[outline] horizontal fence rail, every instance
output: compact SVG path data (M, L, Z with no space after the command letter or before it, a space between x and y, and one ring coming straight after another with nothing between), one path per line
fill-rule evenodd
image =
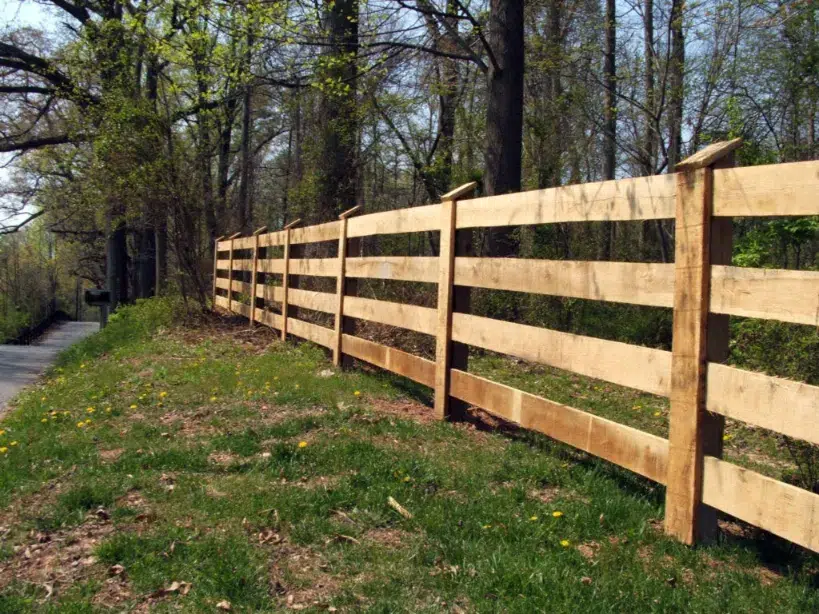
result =
M214 264L214 305L262 324L328 348L336 365L349 356L408 378L435 390L435 410L441 418L453 415L453 399L478 407L507 421L544 434L666 486L666 532L689 544L709 537L716 527L715 508L819 553L819 496L720 459L724 416L819 445L819 387L727 366L729 315L819 326L819 272L744 268L731 266L731 217L818 215L819 161L733 169L732 154L739 140L711 145L678 165L676 174L609 181L473 199L473 183L442 196L442 203L357 216L357 206L331 222L302 228L295 222L276 232L258 231L248 238L235 235L217 240ZM458 251L459 229L572 222L645 220L676 219L675 263L592 262L470 257ZM459 294L470 287L668 308L673 310L673 343L671 352L464 313L454 308ZM670 398L671 404L669 440L469 373L455 353L455 345L482 348ZM439 257L363 256L351 245L363 236L439 231ZM432 308L357 296L350 284L361 278L437 284L438 307ZM344 322L351 319L370 321L435 337L436 358L431 360L354 335ZM337 257L307 258L293 255L292 246L328 242L338 243ZM290 276L335 278L335 292L291 288ZM331 315L334 327L308 322L295 308Z

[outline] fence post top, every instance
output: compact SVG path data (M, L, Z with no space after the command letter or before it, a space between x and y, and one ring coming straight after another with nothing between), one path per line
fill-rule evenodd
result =
M267 231L267 227L266 225L259 228L253 232L253 236L258 236L258 235Z
M441 201L447 201L456 200L473 192L477 186L477 182L473 181L462 185L441 196Z
M295 220L284 226L283 230L288 230L302 222L301 218L299 218Z
M346 219L350 216L358 212L362 207L362 205L357 205L343 212L339 215L339 219L342 220Z
M710 166L736 149L742 144L742 138L736 138L731 140L714 143L697 152L680 162L675 167L675 171L682 171L687 172Z
M243 232L239 231L227 237L228 240L232 240L241 236Z
M216 237L214 241L217 243L225 238L225 236L223 235L218 235L220 236Z

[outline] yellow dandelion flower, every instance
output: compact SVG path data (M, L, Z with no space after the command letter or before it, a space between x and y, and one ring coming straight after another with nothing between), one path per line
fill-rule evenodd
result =
M0 429L0 436L4 435L6 431L2 429Z
M63 415L66 416L70 416L70 412L66 410L67 411L63 411Z
M280 378L278 376L274 376L274 381L276 381Z
M86 410L87 413L91 414L95 412L95 408L93 407L88 407Z
M85 424L91 424L92 422L92 420L90 418L85 420Z
M47 423L48 421L48 419L46 418L44 418L42 419L41 420L42 423Z
M403 480L405 482L410 482L411 480L412 479L408 476L405 476Z
M18 444L18 442L16 441L11 441L9 445L13 447L13 446L17 446Z
M552 514L553 517L558 518L562 517L563 516L563 512L559 511L554 511Z
M0 447L0 454L4 454L7 453L8 449L7 447Z
M298 445L299 448L306 448L308 445L309 444L305 441L300 441Z
M536 515L532 515L534 516L530 517L530 521L536 521L538 520L538 516Z
M486 530L491 528L492 525L491 524L487 524L482 526L482 529Z
M137 409L137 404L131 404L130 407L130 409Z
M727 434L723 436L723 441L730 441L733 437L733 435Z
M652 414L656 417L657 417L661 416L661 412L657 411Z
M215 402L217 399L217 397L215 396L211 396L210 399L211 402Z
M80 365L80 369L84 369L86 365L84 363Z
M159 397L161 398L165 398L168 394L167 391L162 391L159 393Z
M42 398L41 396L41 401L46 401L47 399L47 397L43 396Z
M299 384L295 384L295 388L298 389L300 388L300 385Z
M565 540L561 540L560 545L563 547L568 547L570 546L570 542L571 541L563 539Z
M360 397L361 393L359 390L355 390L357 391L354 391L354 396L358 397L359 395Z
M76 424L77 428L83 428L85 425L85 423L81 421Z

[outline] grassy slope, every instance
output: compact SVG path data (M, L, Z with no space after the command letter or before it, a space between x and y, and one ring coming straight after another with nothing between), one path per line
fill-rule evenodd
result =
M424 412L407 397L416 391L384 375L332 372L319 349L281 344L263 330L248 337L239 329L173 329L174 313L167 303L152 301L118 315L107 330L72 350L45 385L20 397L17 409L2 424L0 470L0 612L80 612L150 606L157 611L214 611L218 601L229 600L234 611L325 610L530 612L535 611L816 611L819 601L812 584L818 560L800 553L775 551L778 545L735 537L713 547L689 549L665 539L655 527L662 516L662 489L533 434L505 435L411 418ZM406 520L386 504L391 495L415 515ZM155 594L175 581L190 583L167 596ZM775 555L789 567L767 568L761 562ZM125 572L109 578L113 565L123 565Z

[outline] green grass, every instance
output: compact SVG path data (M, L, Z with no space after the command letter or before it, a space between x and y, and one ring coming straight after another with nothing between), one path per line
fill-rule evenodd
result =
M816 611L819 601L814 585L818 559L777 542L724 538L719 544L691 550L664 537L656 527L663 514L662 488L532 433L512 436L477 431L468 426L407 419L399 410L418 390L386 375L331 370L322 351L309 346L282 344L263 332L250 336L195 323L183 329L173 328L177 308L168 301L152 301L121 311L106 330L72 350L43 385L24 394L1 426L0 445L18 441L0 460L0 525L10 528L0 542L0 612L94 612L150 605L155 611L211 612L225 599L239 612L274 612L296 606L311 611L440 612ZM560 374L519 370L521 385L535 381L556 400L587 402L590 409L609 411L603 399L622 392L593 389L601 383L552 380ZM38 552L84 561L75 567L68 558L56 583L37 566ZM620 398L625 403L646 405L639 415L647 430L664 428L649 397ZM513 378L515 370L486 357L476 363L482 371ZM188 583L189 592L150 597L173 582ZM405 519L386 503L392 496L414 515ZM110 567L124 566L124 573L109 579ZM24 557L25 547L35 548L33 559ZM55 593L46 600L49 582Z

